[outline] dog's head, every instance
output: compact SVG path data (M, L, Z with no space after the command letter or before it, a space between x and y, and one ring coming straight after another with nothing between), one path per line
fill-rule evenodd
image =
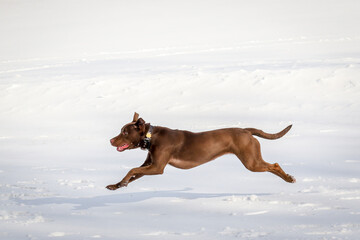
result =
M119 152L123 152L124 150L138 148L145 135L145 121L141 118L139 118L139 114L135 112L133 119L133 121L123 126L119 135L115 137L110 140L112 146L116 147Z

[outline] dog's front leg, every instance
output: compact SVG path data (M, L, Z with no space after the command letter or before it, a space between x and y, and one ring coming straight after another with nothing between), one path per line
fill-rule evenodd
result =
M152 161L151 154L149 153L145 161L140 167L143 167L148 166L152 164ZM108 185L106 188L110 190L115 190L123 186L119 186L121 185L120 183L122 182L119 182L119 183L111 185ZM129 183L134 181L139 178L140 178L145 175L143 174L137 174L133 176L132 176L128 182Z
M140 176L149 175L154 175L163 174L164 169L165 165L164 167L155 165L151 165L147 166L135 168L129 171L129 173L124 177L122 181L118 183L120 188L121 187L127 186L131 178L135 177L136 179L140 177Z
M144 176L143 174L137 174L133 176L132 176L129 181L129 183L130 183Z
M140 167L148 166L152 164L151 154L149 153L145 161ZM132 176L129 181L129 183L130 183L144 176L144 174L137 174L133 176Z
M130 170L126 176L120 182L116 184L107 186L108 189L111 190L115 190L122 187L126 187L128 184L128 183L133 181L145 175L153 175L162 174L164 170L165 166L154 165L151 165L142 167L135 168Z
M121 187L124 187L128 185L128 183L133 181L145 175L153 175L162 174L170 158L169 154L165 151L161 150L163 149L158 148L157 150L152 152L151 154L150 151L146 160L143 165L137 168L131 169L125 177L119 183L112 185L106 186L110 190L115 190Z

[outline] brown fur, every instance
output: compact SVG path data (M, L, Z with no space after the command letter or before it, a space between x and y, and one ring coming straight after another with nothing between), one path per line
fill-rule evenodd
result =
M106 186L110 190L114 190L126 186L131 182L145 175L151 175L162 174L166 165L168 164L181 169L189 169L208 162L227 153L235 154L241 161L248 170L255 172L261 172L268 171L282 178L287 182L294 183L295 178L285 173L281 168L278 163L272 164L266 162L262 159L259 142L253 135L268 139L276 139L281 137L289 131L292 125L278 133L274 134L269 134L257 129L251 128L228 128L196 133L180 130L174 130L164 127L154 127L152 132L151 143L146 160L143 165L137 168L131 169L128 173L119 183ZM121 151L138 148L140 144L145 138L146 133L149 131L150 124L146 122L135 112L132 122L125 125L119 135L111 139L111 144L116 147Z

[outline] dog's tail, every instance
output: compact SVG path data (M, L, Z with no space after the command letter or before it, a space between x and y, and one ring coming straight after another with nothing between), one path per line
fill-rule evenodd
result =
M283 136L291 129L292 125L290 125L281 131L277 133L273 134L266 133L261 130L253 128L245 128L245 130L249 131L251 134L259 137L272 140L275 139L281 138Z

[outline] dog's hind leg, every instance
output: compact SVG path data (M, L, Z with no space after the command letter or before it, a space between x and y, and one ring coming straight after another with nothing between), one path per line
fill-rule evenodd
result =
M245 151L236 151L234 152L235 154L241 161L247 169L253 172L270 172L280 177L287 182L291 183L295 183L295 181L296 181L294 177L284 172L278 163L271 164L267 162L264 161L261 155L260 146L260 144L257 139L253 138L252 139L247 147Z
M269 169L268 171L280 177L286 181L287 182L291 183L295 183L296 181L296 179L292 176L288 174L285 173L278 163L274 163L276 164L269 164Z
M247 158L246 161L241 160L244 159L242 155L241 157L238 156L244 165L247 169L253 172L270 172L280 177L287 182L291 183L295 183L296 179L292 176L288 174L285 173L278 163L271 164L267 162L264 161L261 157L256 159Z

